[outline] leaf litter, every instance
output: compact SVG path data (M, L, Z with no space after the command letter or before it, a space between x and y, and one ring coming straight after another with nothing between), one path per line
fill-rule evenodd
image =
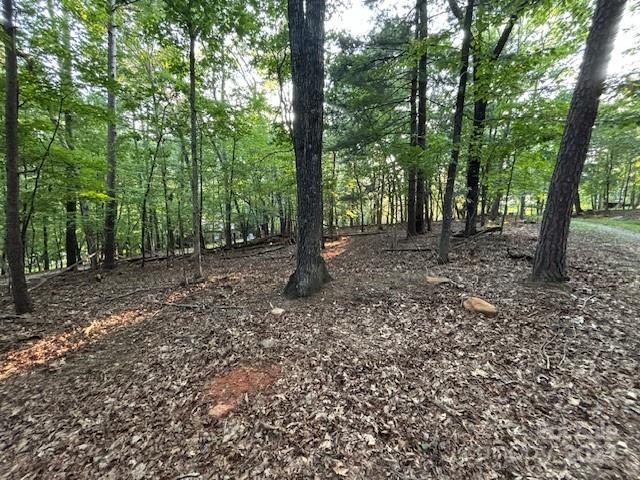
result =
M37 310L29 321L9 318L0 322L0 478L150 478L484 478L640 478L640 387L639 382L640 246L591 233L572 236L569 248L570 283L560 288L531 287L524 281L531 266L526 259L510 258L508 249L533 253L536 231L529 225L510 228L505 236L489 235L454 242L450 264L439 266L434 256L435 233L402 244L422 250L411 254L389 251L394 234L345 237L327 244L326 254L333 280L320 294L306 300L288 301L280 294L293 265L292 257L263 255L232 259L213 253L204 258L206 282L180 287L185 260L175 260L170 269L158 262L143 269L126 263L97 282L90 272L69 273L52 280L39 290ZM462 300L475 295L498 307L498 314L491 318L464 310ZM439 285L425 283L426 275L451 279ZM217 404L233 406L219 416L210 414ZM271 313L275 307L287 315Z

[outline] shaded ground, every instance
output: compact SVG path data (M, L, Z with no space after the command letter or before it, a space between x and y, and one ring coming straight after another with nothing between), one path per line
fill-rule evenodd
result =
M321 294L307 300L287 301L280 294L293 265L291 247L237 259L241 253L207 255L205 262L206 283L182 287L184 262L169 267L157 261L144 269L126 264L99 282L88 272L64 274L38 289L38 310L31 319L2 319L0 331L0 478L351 478L640 478L640 330L640 243L610 238L606 232L576 232L570 243L570 283L562 288L531 288L522 283L530 267L528 261L509 258L506 249L533 252L536 226L513 227L505 236L481 235L472 240L455 242L449 266L436 266L433 235L415 242L400 242L397 248L426 248L421 252L390 252L393 234L348 237L328 245L326 253L334 279ZM461 300L467 294L475 294L499 306L496 318L479 317L462 309ZM228 400L229 387L235 392L233 408L225 415L212 415L211 409ZM425 284L426 274L447 276L453 283L435 286ZM280 317L271 313L273 306L286 310Z

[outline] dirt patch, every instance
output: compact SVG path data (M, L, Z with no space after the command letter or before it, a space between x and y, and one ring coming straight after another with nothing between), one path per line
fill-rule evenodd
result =
M210 415L217 418L221 418L229 413L235 408L242 398L244 394L249 394L254 393L267 387L274 383L279 377L281 372L279 367L275 366L268 367L239 367L222 376L215 378L209 389L209 393L213 398L216 403L209 411Z

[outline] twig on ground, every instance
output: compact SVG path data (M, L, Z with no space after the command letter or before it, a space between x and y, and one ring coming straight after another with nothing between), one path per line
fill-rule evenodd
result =
M197 478L201 476L201 474L194 472L190 473L189 473L177 476L174 480L181 480L189 478Z

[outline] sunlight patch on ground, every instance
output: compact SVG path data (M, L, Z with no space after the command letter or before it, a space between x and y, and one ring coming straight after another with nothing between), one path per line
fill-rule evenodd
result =
M134 309L93 321L83 328L46 337L24 348L8 353L0 367L0 381L5 380L14 375L25 372L36 366L46 364L63 356L70 351L76 350L104 336L114 330L122 327L135 324L152 316L152 313Z
M93 321L83 327L77 327L72 330L50 335L23 348L7 353L0 364L0 381L3 381L17 374L23 373L37 366L47 364L62 357L69 352L79 349L88 344L96 341L118 329L136 324L156 316L161 311L163 307L183 299L188 295L189 291L173 291L167 295L159 309L154 311L150 311L138 308L134 308Z
M322 253L323 258L326 260L330 260L338 256L342 255L345 251L350 241L350 237L341 237L339 240L325 243L325 248Z

